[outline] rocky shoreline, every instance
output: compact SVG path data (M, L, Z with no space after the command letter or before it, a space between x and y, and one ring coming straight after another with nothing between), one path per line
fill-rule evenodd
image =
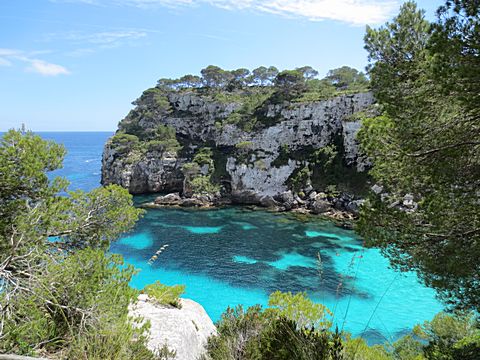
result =
M149 208L159 208L170 207L187 208L206 209L217 208L234 205L248 206L254 209L264 209L276 212L289 212L303 214L317 215L337 221L341 227L351 227L351 222L357 219L360 207L365 200L345 193L333 195L315 191L312 189L303 196L300 196L289 190L275 196L266 196L260 199L260 201L255 201L256 197L249 194L236 194L236 196L222 196L219 194L183 196L178 192L157 196L155 200L142 204L142 207Z

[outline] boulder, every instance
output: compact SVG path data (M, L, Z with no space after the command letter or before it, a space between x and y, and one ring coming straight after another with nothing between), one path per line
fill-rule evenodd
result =
M182 198L180 197L179 193L171 193L164 196L160 196L155 199L154 203L158 205L178 205L182 202Z
M232 203L251 205L256 205L260 204L260 200L256 192L252 190L245 190L241 191L238 191L232 192Z
M331 205L328 201L321 199L317 199L319 200L314 200L310 206L311 212L314 214L320 214L325 213L331 210L332 209Z
M286 210L290 210L291 209L295 206L294 201L295 203L295 199L293 194L291 190L288 190L274 197L274 199L281 203Z
M304 192L305 194L309 195L313 190L313 186L310 184L309 184L305 187Z
M363 200L354 200L350 202L346 205L346 210L354 215L358 216L359 214L360 208L363 204L366 201L362 199Z
M271 208L275 208L279 206L280 205L272 196L266 195L260 199L260 205L264 207Z
M138 299L138 302L130 307L130 315L140 317L142 317L144 322L150 321L151 326L150 330L150 335L147 346L150 350L155 351L165 345L171 350L176 352L175 360L195 360L201 357L205 352L205 347L208 337L216 333L216 329L213 323L201 305L189 299L180 299L181 307L180 309L173 307L160 305L145 296Z

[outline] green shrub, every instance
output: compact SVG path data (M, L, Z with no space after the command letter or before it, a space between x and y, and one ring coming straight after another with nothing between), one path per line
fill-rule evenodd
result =
M348 337L344 343L344 359L347 360L394 360L393 356L381 345L370 346L366 343L364 339L360 338L356 338L352 339Z
M177 308L181 308L180 297L185 291L185 285L179 285L169 286L162 284L157 280L155 283L148 285L144 288L142 292L146 294L152 298L160 304L173 306Z
M111 138L111 142L114 147L121 147L132 148L139 143L139 138L135 135L120 132L116 134Z
M0 353L7 352L32 355L38 351L52 354L61 352L68 359L154 359L153 354L146 349L146 333L148 326L135 326L135 320L129 320L128 309L129 304L136 300L137 292L128 285L135 272L131 266L125 266L120 255L106 255L103 251L87 248L67 257L62 261L49 262L43 274L38 276L34 286L28 293L19 295L11 305L14 316L6 321L3 336L0 342Z
M331 327L332 323L326 318L333 315L328 308L321 304L315 303L309 299L306 293L299 293L293 294L290 292L285 293L277 291L270 295L268 303L269 307L268 311L274 312L277 317L282 317L295 322L299 328L314 328L319 331L325 330Z
M418 325L413 329L414 334L422 340L428 342L424 349L424 355L426 359L451 360L473 360L478 359L478 354L480 354L480 324L474 314L460 314L456 316L444 313L439 313L430 321L426 321L423 325Z
M304 166L304 167L294 172L291 176L289 180L291 184L294 191L297 192L301 191L308 183L310 179L311 175L310 171L308 167L309 166Z
M217 185L212 183L211 181L211 177L209 176L205 176L201 175L193 178L190 182L190 184L192 188L194 194L199 195L205 195L214 194L220 191L220 187Z
M313 328L303 328L296 322L283 316L281 309L262 311L261 306L249 307L246 312L241 305L234 309L228 308L217 324L218 335L209 338L207 347L208 359L215 360L337 360L342 359L342 343L340 334ZM272 299L273 303L285 304L280 295L275 295ZM290 300L299 299L304 303L300 297L295 298L287 294L288 301L290 305ZM291 301L291 309L296 305Z
M212 157L213 153L211 148L207 147L202 147L204 148L199 149L196 153L192 160L193 162L197 163L200 167L204 165L209 165L209 170L213 170L214 163Z
M257 351L257 356L252 357L256 359L275 360L343 360L343 346L340 334L337 332L316 331L317 329L307 329L299 327L298 323L284 317L274 318L266 327L261 334Z
M229 308L222 314L221 318L216 325L217 326L218 336L211 336L208 340L207 347L208 359L215 360L229 360L254 359L253 355L258 352L258 343L260 338L260 334L268 323L265 315L259 305L251 307L249 307L246 312L240 304L235 309Z

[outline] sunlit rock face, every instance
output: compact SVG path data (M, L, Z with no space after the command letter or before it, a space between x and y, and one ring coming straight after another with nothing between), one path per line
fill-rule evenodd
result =
M120 184L133 193L169 192L182 191L183 177L181 166L191 161L198 148L207 147L213 148L217 181L223 185L227 184L225 191L231 196L249 203L258 202L266 196L271 197L292 189L292 179L299 170L308 166L312 152L333 144L341 154L343 166L362 173L370 165L368 159L360 153L356 137L361 125L360 121L352 121L352 115L369 107L375 102L370 92L338 96L327 100L304 103L284 103L267 105L262 110L262 124L248 131L225 120L242 105L235 103L222 103L192 92L168 94L169 111L157 110L154 105L147 103L137 106L141 111L148 109L148 117L137 116L135 120L141 129L148 132L162 124L172 126L175 130L177 139L184 148L177 154L148 151L141 154L119 154L110 141L106 144L103 155L102 184Z
M140 295L137 303L130 308L130 314L150 322L150 334L147 346L151 351L156 351L166 345L172 351L176 353L175 359L180 360L198 360L205 352L205 347L208 337L216 333L216 329L212 321L200 304L188 299L180 299L181 307L180 309L174 307L159 305L145 295Z

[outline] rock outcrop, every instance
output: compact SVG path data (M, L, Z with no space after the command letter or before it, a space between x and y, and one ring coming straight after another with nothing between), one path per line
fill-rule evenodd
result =
M352 116L374 105L373 95L369 92L338 96L327 100L303 103L284 102L280 104L265 104L255 112L255 125L247 129L231 121L232 115L239 113L242 105L237 102L220 102L194 91L184 91L164 94L161 107L151 98L145 97L120 124L119 132L152 134L159 125L173 128L182 150L176 152L145 149L140 150L120 148L110 141L106 144L103 156L102 184L120 184L133 193L175 192L184 193L185 175L181 167L191 162L198 150L208 146L213 151L214 171L210 177L221 189L221 194L236 203L275 204L274 197L291 190L296 194L304 194L309 187L319 192L324 191L327 185L336 185L340 182L348 183L352 174L362 173L370 166L369 160L359 152L356 136L361 124ZM336 172L343 168L334 183L326 177L321 159L323 155L317 152L323 149L333 150Z
M216 328L207 314L201 305L189 299L180 299L181 307L180 309L174 307L158 305L145 295L140 295L137 303L130 308L130 315L137 317L142 317L145 321L149 321L151 325L149 341L147 345L150 350L156 351L166 345L170 350L176 353L175 360L198 360L205 352L205 347L208 337L216 333Z

